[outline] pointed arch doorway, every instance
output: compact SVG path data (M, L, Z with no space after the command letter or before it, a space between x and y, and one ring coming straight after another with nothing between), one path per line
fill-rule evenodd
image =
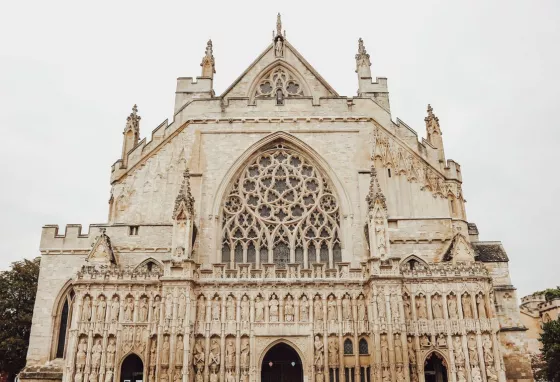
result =
M447 366L444 358L438 353L434 352L426 360L424 366L424 370L425 382L448 382L448 377Z
M125 358L121 365L120 378L120 382L143 382L143 363L139 356L133 353Z
M261 382L303 382L303 369L302 362L297 352L290 346L284 343L278 343L268 350L263 359L261 367Z

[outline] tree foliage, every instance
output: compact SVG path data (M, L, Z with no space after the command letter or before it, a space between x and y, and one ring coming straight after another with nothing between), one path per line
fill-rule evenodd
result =
M0 272L0 372L8 373L8 381L12 379L25 365L31 326L39 273L40 257L30 260L24 260L12 263L9 270Z
M543 327L543 331L539 339L542 344L542 357L545 362L545 366L542 370L542 379L554 382L560 382L560 319L557 319L544 324Z

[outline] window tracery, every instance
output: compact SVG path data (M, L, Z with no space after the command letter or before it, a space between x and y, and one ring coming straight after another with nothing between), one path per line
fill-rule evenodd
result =
M292 97L303 96L304 94L302 85L293 74L283 67L277 67L273 69L261 79L256 88L254 96L256 98L270 98L275 97L278 104L283 104L285 98Z
M342 260L341 250L339 206L330 184L318 168L308 159L285 143L280 142L262 151L247 164L233 184L224 201L222 216L222 262L237 263L241 262L264 263L273 262L281 269L288 263L297 263L307 266L311 263L318 262L333 264Z

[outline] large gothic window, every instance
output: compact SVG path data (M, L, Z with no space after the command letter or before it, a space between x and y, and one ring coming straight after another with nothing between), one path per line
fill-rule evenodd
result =
M243 169L233 184L224 201L222 219L223 228L222 245L222 262L234 264L240 262L265 263L274 262L280 269L288 263L299 263L306 266L316 262L323 262L333 266L334 262L341 261L341 245L339 235L339 206L330 184L323 174L310 160L283 142L275 144L256 155Z
M65 291L63 296L60 301L57 313L55 317L55 332L53 337L56 339L54 351L54 358L64 358L65 356L66 346L68 333L71 320L71 309L74 296L74 290L70 289Z

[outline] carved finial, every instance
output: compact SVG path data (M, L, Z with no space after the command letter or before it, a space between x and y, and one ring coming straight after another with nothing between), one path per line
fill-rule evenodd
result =
M183 178L180 189L175 202L174 210L173 215L173 219L185 219L189 216L193 216L194 212L194 199L191 193L190 182L190 173L188 167L183 174Z
M375 205L378 204L386 211L387 211L386 199L384 195L381 190L377 177L377 171L372 163L370 174L370 185L368 194L366 198L368 205L370 211L374 209Z
M207 43L205 54L200 65L201 65L202 69L202 77L209 77L213 78L213 74L216 73L215 68L215 62L213 54L213 46L211 38Z
M134 132L139 133L139 122L142 118L136 113L138 112L138 108L136 104L134 104L131 114L127 117L127 121L126 125L125 130L132 129Z
M278 36L281 36L282 34L282 27L281 14L279 13L278 12L277 17L276 32Z
M355 57L356 61L356 73L359 73L361 67L367 71L365 72L369 72L369 67L371 66L370 57L365 48L362 38L359 38L358 43L358 52ZM371 74L368 75L371 76Z
M428 104L427 111L428 115L425 119L426 127L428 138L430 141L433 133L441 135L441 131L438 117L434 116L433 109L430 104Z

